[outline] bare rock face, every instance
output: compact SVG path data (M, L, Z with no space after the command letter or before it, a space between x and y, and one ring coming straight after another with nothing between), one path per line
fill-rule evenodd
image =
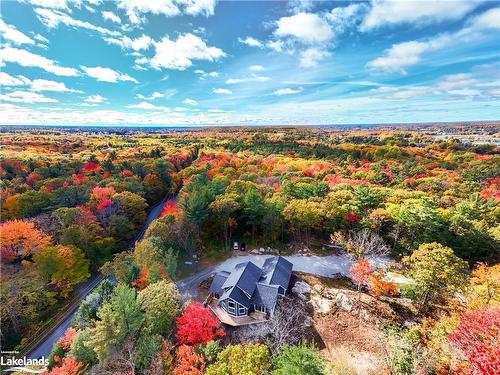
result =
M310 285L305 282L301 281L297 281L293 287L292 289L292 293L296 294L301 300L305 301L308 299L307 294L310 294L311 290L311 289Z

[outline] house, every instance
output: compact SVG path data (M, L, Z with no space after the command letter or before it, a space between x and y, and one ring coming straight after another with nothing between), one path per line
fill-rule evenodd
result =
M266 258L262 268L249 261L237 264L231 272L223 271L216 274L209 289L210 294L213 299L212 310L218 315L222 322L235 325L239 322L251 322L247 319L237 319L251 316L255 317L256 313L262 318L271 318L274 314L280 296L284 296L288 288L293 267L292 263L280 256Z

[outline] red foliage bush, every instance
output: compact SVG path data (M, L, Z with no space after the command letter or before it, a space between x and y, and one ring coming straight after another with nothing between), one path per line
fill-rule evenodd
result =
M473 369L473 374L500 374L500 309L497 307L486 307L480 309L470 310L463 313L460 318L460 322L456 330L448 336L451 343L462 352L471 364Z
M182 315L177 320L177 329L176 338L183 344L194 345L207 343L208 341L215 340L224 336L225 334L224 330L218 327L220 323L219 319L207 308L206 308L200 303L193 303L187 307Z

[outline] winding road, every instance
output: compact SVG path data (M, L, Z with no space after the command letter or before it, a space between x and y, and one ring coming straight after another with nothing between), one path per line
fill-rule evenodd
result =
M63 310L56 319L54 326L32 343L28 349L26 356L27 358L36 359L42 356L47 357L50 353L53 346L70 326L74 315L81 301L85 299L88 294L90 294L106 276L99 274L84 282L75 287L74 303L72 303ZM140 240L151 223L155 219L159 216L165 203L165 200L150 209L143 227L130 245L132 250L136 241Z

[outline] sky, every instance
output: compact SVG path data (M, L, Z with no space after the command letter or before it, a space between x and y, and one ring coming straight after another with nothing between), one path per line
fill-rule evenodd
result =
M500 120L500 2L472 0L426 1L254 1L178 0L26 0L22 1L2 0L0 24L0 124L51 125L174 125L282 125L361 124Z

